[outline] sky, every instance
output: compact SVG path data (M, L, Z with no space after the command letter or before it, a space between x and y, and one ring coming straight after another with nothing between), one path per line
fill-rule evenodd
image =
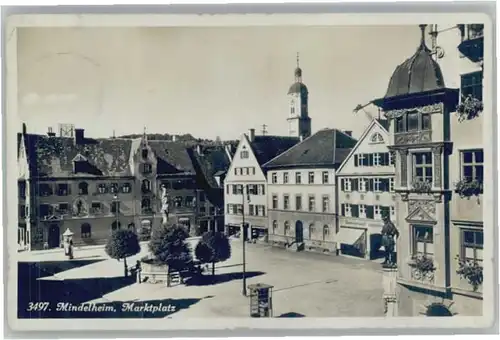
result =
M296 56L299 52L304 84L309 88L309 110L313 133L326 127L352 131L358 138L370 121L364 113L353 114L354 107L384 95L390 78L396 66L414 53L419 43L421 29L416 25L406 26L376 26L185 28L178 27L140 28L20 28L18 32L18 99L19 121L27 124L28 132L46 133L49 126L57 130L58 123L71 123L91 137L105 137L142 132L180 134L189 133L198 138L236 139L253 127L258 135L265 123L268 134L287 135L288 89L293 82ZM377 110L371 106L372 115L377 117Z

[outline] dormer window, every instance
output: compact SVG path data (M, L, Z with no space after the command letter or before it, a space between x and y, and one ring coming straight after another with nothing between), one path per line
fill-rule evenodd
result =
M141 152L142 156L143 159L147 159L148 157L148 150L147 148L143 148Z
M77 154L73 160L73 169L75 174L85 172L85 167L87 163L87 159L79 153L80 154Z

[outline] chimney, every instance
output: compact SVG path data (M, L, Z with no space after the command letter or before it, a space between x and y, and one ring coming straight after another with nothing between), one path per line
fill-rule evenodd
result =
M84 136L84 129L80 128L76 128L74 129L75 133L74 137L75 145L79 145L84 144L85 137Z
M22 126L22 133L24 136L27 132L27 127L25 123L23 123Z
M352 131L344 131L345 134L351 137L352 137Z
M56 133L54 133L52 127L48 127L48 130L47 135L50 137L55 137L56 135Z
M251 128L253 129L249 129L249 138L250 142L253 142L255 138L255 129Z

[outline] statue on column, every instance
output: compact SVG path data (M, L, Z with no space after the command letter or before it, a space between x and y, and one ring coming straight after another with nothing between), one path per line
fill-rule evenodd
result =
M167 190L165 184L161 184L161 192L162 190L161 197L161 204L162 222L163 225L166 225L168 221L169 211L169 198Z
M382 265L388 267L396 267L395 254L394 255L396 240L399 236L399 231L392 222L388 213L385 213L382 218L384 223L381 231L382 237L382 245L384 248L385 255L385 259Z

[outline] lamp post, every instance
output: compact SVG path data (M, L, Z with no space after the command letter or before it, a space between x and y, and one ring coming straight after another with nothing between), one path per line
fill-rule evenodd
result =
M243 270L242 275L243 283L242 292L243 296L247 296L246 277L246 263L245 238L245 186L246 188L247 201L250 202L249 191L248 193L248 188L246 185L242 185L242 228L241 232L242 238L243 266Z
M118 198L118 194L116 191L113 196L114 201L115 205L115 224L117 229L119 229L119 209Z

